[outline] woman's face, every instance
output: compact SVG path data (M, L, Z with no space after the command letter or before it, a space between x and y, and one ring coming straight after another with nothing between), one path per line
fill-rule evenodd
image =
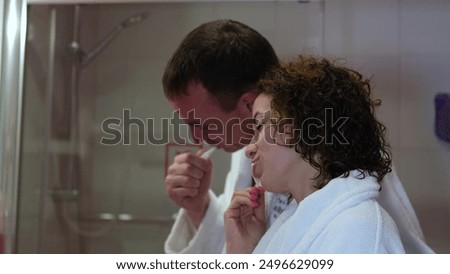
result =
M257 97L254 103L252 112L255 120L255 134L252 143L246 147L246 156L252 159L252 171L255 178L260 179L262 186L267 190L273 192L284 192L289 191L288 185L291 180L296 178L292 178L296 172L292 171L299 168L298 163L302 161L298 153L295 152L294 148L286 145L280 144L281 136L276 129L276 124L270 121L274 118L272 112L272 118L270 107L271 97L267 95L262 94Z

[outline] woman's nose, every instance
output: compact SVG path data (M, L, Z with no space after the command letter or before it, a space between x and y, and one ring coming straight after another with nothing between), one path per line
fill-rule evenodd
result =
M256 153L257 148L256 144L252 143L248 145L247 145L245 149L245 153L247 158L253 159Z

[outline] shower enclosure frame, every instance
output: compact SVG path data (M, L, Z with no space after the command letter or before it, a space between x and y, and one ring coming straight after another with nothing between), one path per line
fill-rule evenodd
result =
M5 0L0 7L0 80L0 211L0 229L1 245L0 249L4 253L16 253L16 233L17 213L19 170L20 142L22 119L23 77L24 67L25 43L27 8L27 2L19 0Z
M200 2L208 2L203 0L81 0L3 0L0 3L0 118L0 253L17 253L17 247L17 216L20 164L22 117L24 70L27 23L27 8L29 4L37 5L42 4L64 4L68 5L81 4L102 4L125 3ZM256 2L265 0L246 0Z

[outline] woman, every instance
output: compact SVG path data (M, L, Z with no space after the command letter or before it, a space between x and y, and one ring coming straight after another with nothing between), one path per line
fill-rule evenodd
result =
M356 71L337 65L327 60L310 57L300 57L295 61L287 63L265 75L259 85L260 94L254 103L253 114L256 122L254 140L246 149L246 156L252 159L253 176L260 181L263 187L256 187L236 191L229 207L224 214L228 253L405 253L394 221L377 202L383 176L390 172L391 160L384 135L385 127L374 118L374 107L380 103L371 99L369 81ZM267 231L264 204L264 191L290 194L292 198L287 208Z

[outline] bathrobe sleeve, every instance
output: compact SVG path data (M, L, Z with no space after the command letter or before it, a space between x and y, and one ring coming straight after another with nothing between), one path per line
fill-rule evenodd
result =
M224 225L223 220L223 215L230 202L233 193L235 189L245 188L251 185L250 162L245 158L245 154L243 149L233 153L231 159L231 167L226 179L224 187L224 191L220 196L216 196L210 189L210 203L201 224L197 231L184 210L180 209L174 224L164 246L166 253L211 254L222 253L224 249L225 241Z
M165 253L199 253L208 254L221 253L225 242L224 232L223 215L224 209L220 198L216 197L217 196L210 190L210 203L202 222L197 231L195 228L184 209L180 209L178 216L165 243Z

